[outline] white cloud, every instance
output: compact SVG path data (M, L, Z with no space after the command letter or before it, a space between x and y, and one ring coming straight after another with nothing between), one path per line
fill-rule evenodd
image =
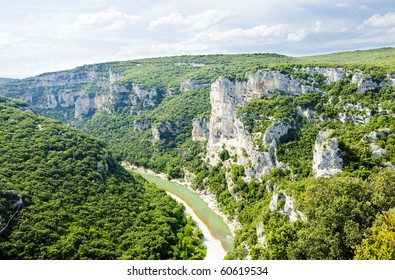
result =
M24 38L15 36L11 34L7 33L0 32L0 49L3 49L8 47L12 47L12 46L21 42L24 41Z
M380 27L384 28L387 27L391 27L395 26L395 13L391 12L388 13L384 15L382 15L378 14L374 15L367 20L364 21L363 25L365 26Z
M112 7L105 10L93 13L85 13L78 15L75 19L72 24L64 24L61 28L60 35L66 37L70 36L73 37L77 36L85 31L93 32L96 31L118 31L126 28L136 22L139 18L138 16L134 16L120 11L113 7Z
M121 59L143 58L144 57L192 54L208 54L229 53L228 47L235 46L240 46L261 44L270 43L276 41L285 41L288 26L283 24L269 26L267 25L260 25L250 28L237 28L222 32L214 31L204 31L191 34L181 40L172 43L153 41L145 41L135 42L126 47L122 47L122 50L117 53L113 58L114 60Z
M336 7L341 8L347 7L349 5L346 3L338 3L337 2Z
M308 34L307 30L306 29L302 29L293 33L289 33L287 37L287 41L290 42L299 42L303 40Z
M185 17L180 13L173 13L167 16L161 17L155 20L151 21L147 29L152 31L163 28L174 28L180 31L198 31L207 29L219 23L225 19L235 15L237 13L227 10L223 11L219 10L207 10L201 13L190 15Z
M317 21L316 20L315 25L314 33L318 33L320 31L322 24L322 22L321 21Z
M265 25L259 25L249 29L245 29L241 28L233 29L223 32L202 32L194 36L193 40L199 42L216 42L220 43L231 42L238 44L246 43L251 40L260 42L258 41L264 39L269 41L279 37L285 33L288 26L284 24L280 24L271 26Z
M135 59L140 58L178 55L209 54L226 53L227 50L215 44L205 43L199 43L190 41L186 41L171 43L164 43L150 42L144 41L142 42L136 42L127 47L123 47L117 54L113 56L113 60Z

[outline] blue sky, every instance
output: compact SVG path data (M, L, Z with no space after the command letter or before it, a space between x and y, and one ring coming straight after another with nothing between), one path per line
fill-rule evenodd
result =
M86 64L149 57L190 54L240 53L272 52L295 56L390 46L395 46L395 5L393 0L351 0L347 1L279 0L134 0L12 0L0 0L0 77L23 77L35 75L45 72L67 69Z

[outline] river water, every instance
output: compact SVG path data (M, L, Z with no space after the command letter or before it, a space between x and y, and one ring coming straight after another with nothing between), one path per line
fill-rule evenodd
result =
M147 181L156 185L167 192L172 194L178 197L190 207L196 215L207 227L213 237L221 242L222 246L226 251L230 251L233 247L233 239L230 231L228 227L221 217L217 215L214 211L209 208L206 202L195 193L184 187L176 183L160 178L156 176L134 171L144 177Z

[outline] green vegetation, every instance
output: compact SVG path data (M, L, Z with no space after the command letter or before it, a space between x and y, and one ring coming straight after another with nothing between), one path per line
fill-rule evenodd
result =
M200 238L202 233L194 227L192 220L185 217L182 206L168 196L164 192L149 184L138 175L127 173L111 156L103 142L56 121L37 116L33 113L20 111L20 107L29 108L18 102L0 97L0 162L0 230L16 209L14 202L21 196L23 203L19 211L0 235L0 259L201 259L206 255Z
M352 82L352 75L360 72L374 83L378 84L388 81L387 74L395 72L395 48L379 49L303 57L290 57L272 54L181 56L108 63L92 66L85 66L59 74L55 83L47 87L41 80L45 75L20 81L9 81L0 85L0 94L30 101L35 112L72 124L77 124L77 128L102 139L116 159L166 173L169 178L182 178L187 170L195 174L194 187L201 190L206 188L216 196L220 209L232 218L236 216L243 227L236 233L233 251L228 254L227 259L242 259L248 256L254 259L368 259L393 258L393 210L395 206L393 185L395 158L395 86L358 92L358 83ZM206 143L193 142L191 135L193 119L210 115L210 84L221 75L233 81L246 81L251 74L260 69L278 71L311 87L309 92L293 96L280 92L250 101L246 106L239 108L237 115L251 136L251 141L260 153L270 150L262 141L262 136L273 121L288 123L292 128L277 142L275 158L280 164L263 178L254 178L249 182L244 181L250 162L243 166L236 165L237 159L225 146L218 155L222 162L214 167L208 167L203 161ZM165 236L166 258L200 258L203 254L196 238L197 232L191 232L188 249L181 249L179 244L189 223L181 214L170 211L163 215L180 221L177 227L152 228L153 224L158 224L156 217L145 219L139 216L158 205L168 205L151 199L156 192L137 177L123 174L115 163L107 163L110 171L122 174L130 184L140 186L133 195L142 199L132 212L141 219L141 225L132 232L145 232ZM313 178L312 166L314 146L318 133L330 129L338 141L344 171L330 178ZM101 109L91 108L89 115L76 120L74 103L80 97L74 94L68 105L47 106L52 95L59 101L59 96L77 93L86 97L107 96L107 100ZM88 155L92 161L84 174L88 175L89 188L78 188L80 181L73 185L77 193L83 190L90 195L94 186L96 198L100 193L111 176L98 170L95 164L99 161L101 168L111 159ZM295 200L294 209L304 213L307 219L291 222L284 209L287 205L284 199L280 199L276 209L271 211L269 206L273 196L270 188L276 193L282 191ZM347 72L346 78L328 84L324 75L306 71L306 67L344 68ZM64 154L62 160L68 160L75 149L57 139L42 146L52 152L39 154L50 162L56 151L71 151ZM3 198L0 216L3 223L13 212L9 189L4 187L1 194ZM100 247L114 254L113 258L128 258L134 254L120 245L123 237L111 245ZM56 173L59 168L51 166L53 173L43 175L54 180L64 177L74 169ZM55 201L48 192L55 187L43 179L41 193ZM12 158L22 165L34 155L30 150L23 155ZM75 228L63 227L58 234L63 243ZM80 219L70 210L68 221L78 228ZM14 232L29 202L29 195L15 224L10 229ZM69 73L78 78L71 84L62 82ZM117 186L116 193L122 193L130 189L120 184L112 184ZM37 122L20 135L29 135L30 131L37 132ZM265 242L259 241L257 231L258 224L263 229L260 234L265 236ZM24 110L32 110L21 103L13 105ZM22 180L17 177L13 178L8 172L4 180ZM25 197L27 189L13 187ZM47 245L56 253L61 245ZM372 147L384 152L378 156L373 154ZM7 244L8 253L19 242ZM86 241L91 239L90 231L84 231ZM233 182L231 191L227 186L230 175ZM138 95L134 86L147 91ZM109 237L98 234L98 238L104 242ZM82 253L75 253L76 258L87 257ZM89 206L76 203L76 209ZM96 220L92 218L93 227L99 227ZM26 170L24 176L34 181ZM373 133L377 136L373 141L369 136ZM4 140L7 145L14 136ZM131 234L130 238L145 239ZM113 207L113 213L123 210ZM34 162L44 164L37 157ZM191 250L197 246L196 256ZM111 225L123 224L116 220ZM104 154L100 149L95 154ZM11 125L22 125L17 121ZM140 252L145 256L152 254ZM159 192L158 199L164 194ZM243 155L248 160L246 151Z
M250 256L255 259L393 259L394 244L391 240L393 234L392 219L389 209L395 207L394 193L395 171L384 166L395 163L394 151L395 119L389 114L381 115L378 110L383 101L392 102L395 97L395 87L359 93L348 78L339 82L325 86L326 94L311 92L293 98L280 95L254 100L238 110L238 114L251 132L264 132L270 123L269 119L285 121L295 126L286 135L281 138L277 146L277 160L287 164L287 169L276 168L264 178L261 184L244 183L237 174L237 169L232 169L233 182L236 182L239 197L245 197L238 204L236 211L243 226L235 238L235 250L227 256L231 259L245 258L247 255L246 246L250 247ZM315 140L319 131L324 131L332 128L332 137L337 137L343 160L343 172L330 178L314 179L312 175L312 163ZM306 221L289 222L289 217L283 214L284 201L280 200L275 211L269 209L271 194L262 190L269 182L293 197L297 204L295 208L305 214ZM338 118L340 113L360 115L366 114L365 108L370 111L368 124L360 124L349 121L342 123ZM264 246L256 243L256 226L261 223L263 230L262 234L266 237ZM374 156L370 146L373 143L386 151L382 156ZM315 113L309 119L301 116L298 107ZM363 109L348 108L346 104L359 104ZM369 139L371 133L377 133L376 140ZM252 200L248 193L254 193Z
M380 69L393 71L394 63L395 63L394 48L382 48L378 49L366 50L361 50L330 54L313 56L300 57L296 58L299 63L303 64L331 66L347 66L347 68L365 70L365 68L380 68Z
M178 178L183 177L181 166L194 167L202 165L200 159L196 155L200 152L202 148L199 144L192 142L191 138L192 122L196 116L208 113L210 109L209 104L209 93L207 89L193 89L181 95L172 95L165 97L162 103L152 110L143 111L140 115L128 114L109 114L104 112L100 112L96 114L87 122L81 126L82 130L101 137L108 141L110 149L114 150L116 158L128 161L134 164L150 168L160 172L166 172L170 178ZM152 134L151 129L154 125L160 130L163 126L163 131L160 136L160 140L156 142L152 142ZM136 122L149 123L148 127L139 132L134 131L133 127Z
M378 217L371 228L366 233L361 245L356 246L356 254L354 259L365 260L367 259L372 260L391 260L395 259L395 249L394 251L395 243L395 208L391 208L389 212L384 212L380 215Z

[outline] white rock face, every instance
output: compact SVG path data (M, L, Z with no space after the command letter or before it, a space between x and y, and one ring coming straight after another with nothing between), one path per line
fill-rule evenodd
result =
M366 79L362 78L358 83L358 87L357 92L365 92L371 90L373 90L379 87L379 85L371 80L372 79Z
M377 131L372 131L369 135L365 135L362 139L362 141L367 142L371 142L375 143L377 141L381 138L384 138L388 136L390 132L390 130L389 128L385 128Z
M353 75L352 80L353 83L358 83L358 87L357 92L363 92L371 90L373 90L385 87L391 87L395 85L395 73L388 73L386 79L379 84L373 81L372 80L369 76L365 76L362 72L358 71Z
M84 93L82 92L74 92L70 93L60 93L58 96L58 102L60 106L65 108L74 106L75 104L75 99L82 95Z
M300 69L308 73L313 74L315 73L320 74L326 77L326 81L324 81L328 84L334 82L336 82L342 79L347 76L347 72L345 69L341 68L332 68L312 67L309 67Z
M313 159L313 173L314 177L326 177L342 171L343 159L339 156L340 150L338 146L338 141L336 137L329 137L334 132L330 129L329 131L321 132L318 135L315 143Z
M170 136L170 137L176 135L179 131L177 127L175 126L178 124L171 122L165 122L163 123L159 123L152 126L151 130L153 138L153 142L157 142Z
M237 164L245 166L246 180L250 180L255 177L259 180L277 165L276 154L276 145L281 136L285 135L292 126L284 122L275 122L271 125L263 136L256 135L256 137L262 137L261 141L267 148L266 152L259 151L251 141L251 135L245 130L244 125L236 116L236 112L239 107L247 104L250 100L264 96L285 92L294 95L300 94L301 88L299 82L288 77L277 71L258 71L250 76L246 82L232 82L228 79L224 78L220 78L212 84L210 96L211 108L206 161L209 165L214 166L220 161L218 153L226 148L231 156L237 155Z
M57 103L55 95L51 94L48 94L47 97L47 108L48 108L52 109L57 107Z
M205 81L207 80L201 79L189 79L187 80L182 82L180 86L180 91L183 92L193 89L200 88L209 88L210 86L210 84Z
M395 86L395 73L389 73L388 72L386 81L382 82L380 85L380 87L390 87Z
M276 122L266 129L266 130L263 137L263 141L264 145L269 145L274 141L275 141L277 145L279 141L282 136L287 134L289 130L289 129L293 127L289 124L285 122Z
M203 117L193 120L192 127L193 125L192 132L192 140L196 142L203 142L207 140L209 133L208 122L207 117Z
M386 155L387 153L388 152L384 149L375 144L378 140L382 139L386 139L389 135L390 133L390 129L388 128L384 128L377 131L372 131L369 135L365 135L362 139L362 141L366 143L370 143L369 148L371 149L373 158L374 157L382 157Z
M249 77L247 83L240 83L241 88L239 89L244 90L244 98L248 99L261 97L265 95L269 95L276 94L280 92L284 92L293 95L298 95L301 93L303 93L301 83L297 80L285 75L278 71L257 71Z
M137 85L133 85L132 89L135 94L136 95L131 95L131 103L134 105L139 104L137 103L141 104L143 108L145 108L152 107L156 105L156 101L158 96L158 92L154 89L147 91L149 90L139 89L141 88Z
M348 103L346 104L345 104L343 110L344 108L345 112L339 113L338 118L342 123L352 122L357 125L361 125L368 124L370 121L372 114L371 110L368 108L364 108L358 104L354 104Z
M372 151L372 156L375 157L382 157L386 155L387 154L386 150L378 146L373 143L371 143L370 146L369 146Z
M269 206L271 211L277 210L279 200L285 200L284 208L278 210L283 214L289 216L291 222L297 221L298 217L298 216L294 210L293 201L291 197L287 196L284 192L281 191L273 195L272 199Z
M243 124L236 116L237 107L246 104L248 98L254 98L254 91L246 91L247 88L246 83L234 83L222 77L212 84L210 98L212 111L211 111L207 149L207 156L206 160L210 166L215 166L220 160L217 154L224 149L223 147L227 149L231 156L237 155L237 164L247 166L250 159L252 164L246 168L246 177L251 179L254 175L260 177L268 172L274 167L274 163L271 159L269 153L261 153L255 150L248 134L245 130ZM256 94L259 95L258 91Z
M358 83L362 80L363 76L364 76L362 72L358 71L354 73L351 80L352 83Z
M152 135L153 139L153 142L156 142L160 141L161 137L160 139L160 133L157 126L153 126L151 130Z
M42 96L40 101L37 105L38 108L45 109L53 109L57 107L58 105L56 98L54 94L44 94L46 95Z
M266 236L263 235L263 224L262 222L260 223L256 226L256 232L258 241L258 245L259 244L263 246L267 245L266 244L265 241L266 243Z
M94 112L98 110L100 110L104 108L108 100L109 96L107 95L102 95L93 97L85 96L80 97L76 100L75 107L75 118L78 119L88 116Z

